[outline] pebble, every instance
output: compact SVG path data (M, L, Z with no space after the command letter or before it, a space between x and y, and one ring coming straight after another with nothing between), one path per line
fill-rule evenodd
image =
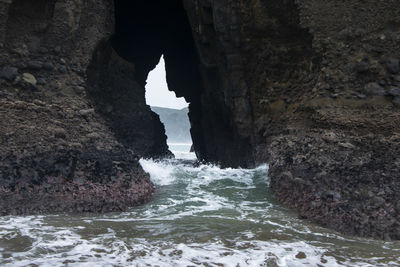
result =
M357 97L360 99L366 99L366 95L362 94L357 94Z
M40 85L45 85L46 83L45 79L43 78L38 78L37 80L37 84Z
M60 46L56 46L54 49L55 54L56 53L60 53L61 51L61 47Z
M43 47L40 47L39 50L40 53L44 54L48 54L48 52L49 52L47 48Z
M400 200L398 200L396 206L395 207L398 213L400 213Z
M299 252L295 257L298 259L303 259L307 258L306 254L303 252Z
M400 106L400 97L395 97L393 101L393 102L396 106Z
M313 80L314 79L314 75L313 74L309 74L303 81L305 83L307 83Z
M399 59L395 58L392 58L388 60L386 65L389 72L393 74L396 74L400 72L400 63Z
M57 138L65 139L66 137L66 133L65 129L61 128L55 128L54 131L54 137Z
M87 134L87 138L92 140L96 140L100 138L100 135L97 133L94 132L92 133Z
M59 72L63 74L64 74L68 71L67 70L65 66L60 66L58 69Z
M357 147L352 144L348 142L339 142L338 145L344 148L353 149Z
M27 66L24 62L20 62L15 65L15 66L20 69L24 69L28 67Z
M43 67L43 63L40 61L30 61L29 63L28 61L27 67L31 69L38 70L39 70Z
M379 85L379 84L375 82L370 82L372 83L368 83L364 88L364 90L367 94L372 95L382 96L386 95L386 92L383 87Z
M33 103L36 105L41 106L45 106L45 103L37 99L33 100Z
M274 258L271 258L267 259L265 263L266 263L266 267L278 267L279 265L277 264L277 260Z
M78 75L83 76L85 75L85 71L83 69L75 68L73 71L78 74Z
M79 94L84 92L85 90L85 88L81 86L76 86L73 88L76 93Z
M38 84L37 83L37 81L35 77L35 76L29 73L23 73L22 78L22 80L29 84L34 85Z
M368 71L369 69L369 63L365 61L362 61L358 62L355 66L355 71L359 73L364 73Z
M398 87L392 87L389 91L389 92L388 94L395 97L400 97L400 88Z
M87 116L91 114L94 114L95 113L94 109L83 109L85 110L80 110L78 113L82 116Z
M385 200L381 197L376 196L372 199L372 203L373 202L375 206L380 206L384 204L385 202Z
M54 68L53 64L49 62L45 62L43 65L43 68L50 71L53 70L54 70Z
M18 73L18 69L14 67L5 66L0 72L0 78L3 78L10 81L13 81L16 77Z

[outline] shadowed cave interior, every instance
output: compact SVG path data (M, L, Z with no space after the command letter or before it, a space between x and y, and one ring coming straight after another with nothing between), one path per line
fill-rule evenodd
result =
M241 107L243 100L235 101L231 82L227 82L226 58L217 40L212 19L208 19L207 37L201 44L201 57L198 53L199 48L195 46L193 31L197 34L196 27L190 24L188 15L181 0L167 1L115 1L115 9L116 29L111 41L106 40L98 45L87 71L91 97L98 110L108 121L115 135L123 145L133 148L141 157L161 157L169 154L163 127L157 115L150 110L145 101L145 85L149 72L155 68L162 55L164 56L168 89L174 91L177 97L184 97L189 106L190 131L197 158L204 161L218 163L224 166L240 166L244 167L252 165L252 149L249 136L243 137L239 134L237 115L246 113L240 121L244 122L243 118L251 114L245 104L239 113L233 110L236 103ZM247 118L245 125L252 123ZM207 16L213 16L206 11ZM204 56L204 47L207 51Z
M190 103L190 119L192 123L191 133L197 147L202 143L202 137L200 131L196 134L196 129L193 125L201 125L195 121L200 121L201 111L201 106L200 102L202 90L202 82L199 69L199 62L189 22L181 0L175 0L173 1L115 1L116 29L112 42L113 47L121 57L130 62L134 63L135 69L134 77L138 84L144 88L149 72L154 69L163 55L165 61L166 77L169 90L174 91L177 97L184 97L186 101Z

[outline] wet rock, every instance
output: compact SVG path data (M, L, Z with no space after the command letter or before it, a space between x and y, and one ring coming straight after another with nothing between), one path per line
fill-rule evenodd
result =
M369 95L379 96L383 96L387 93L386 92L383 87L379 85L379 84L375 82L370 82L372 83L368 83L364 88L365 93Z
M33 100L33 103L36 105L41 106L45 106L45 103L37 99Z
M44 64L43 62L43 68L50 71L54 70L54 68L53 64L49 62L45 62Z
M393 74L396 74L400 72L400 63L399 59L395 58L392 58L388 60L386 65L389 72Z
M298 259L303 259L307 258L306 254L303 252L299 252L295 257Z
M330 190L328 191L327 191L322 194L322 198L325 199L331 199L340 200L341 198L341 194L337 192Z
M100 137L101 136L97 133L93 132L94 133L90 133L86 136L89 140L93 141L94 140L98 140Z
M396 106L400 106L400 97L395 97L393 101L393 102Z
M45 79L43 78L38 78L37 81L37 85L45 85L46 83Z
M75 86L74 88L73 86L74 91L78 94L80 94L84 92L85 90L85 88L81 86Z
M66 137L66 130L62 128L56 128L52 131L54 132L54 137L56 138L65 139Z
M12 67L6 66L8 67L4 67L0 72L0 78L3 78L10 81L16 80L15 79L18 73L18 69L14 67Z
M314 79L314 75L313 74L309 74L303 81L305 83L307 83L313 80Z
M84 70L79 68L76 68L72 70L77 74L81 76L84 76L85 75L85 71Z
M36 85L37 84L37 80L36 80L35 76L29 73L23 73L22 78L23 81L27 83L32 85Z
M368 71L370 67L370 66L368 62L363 60L363 61L358 62L355 66L355 68L354 66L356 72L359 73L364 73Z
M295 177L293 181L298 184L301 185L305 185L306 183L307 182L303 179L299 177Z
M67 72L67 68L64 66L60 66L58 69L59 73L64 74Z
M60 46L56 46L53 51L58 54L61 52L61 47Z
M348 142L341 142L337 144L339 145L339 146L344 148L353 149L357 147L352 144Z
M395 208L398 214L399 213L400 215L400 200L398 200L396 204Z
M49 50L48 49L44 47L40 47L38 50L38 52L44 54L48 54L49 52Z
M93 109L82 109L84 110L80 110L78 113L82 116L87 116L91 115L95 113L95 110Z
M385 200L381 197L375 196L374 198L373 196L372 203L376 206L380 206L384 204L385 202Z
M268 258L265 263L267 267L277 267L279 266L277 262L276 258Z
M15 68L16 67L19 69L26 69L27 68L27 64L23 62L19 62L15 64Z
M357 97L360 99L366 99L366 95L364 94L357 94Z
M400 88L398 87L393 87L389 90L388 94L395 97L400 97Z
M27 67L30 69L36 70L40 70L43 66L43 63L40 61L30 61L29 63L28 61Z

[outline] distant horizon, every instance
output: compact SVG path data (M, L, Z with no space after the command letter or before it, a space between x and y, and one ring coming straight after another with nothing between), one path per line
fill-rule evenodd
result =
M179 108L164 107L161 106L149 105L150 107L161 108L167 109L178 110L182 110L188 108L188 105L187 107Z
M188 107L188 104L183 97L177 98L175 93L168 90L168 86L166 80L166 75L164 58L161 57L160 61L154 70L149 73L146 86L146 95L145 93L146 103L150 106L182 110L181 109Z

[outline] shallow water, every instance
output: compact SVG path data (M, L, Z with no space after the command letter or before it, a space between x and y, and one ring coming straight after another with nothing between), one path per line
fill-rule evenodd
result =
M187 159L157 162L142 159L141 163L157 186L157 191L152 201L141 207L134 208L127 212L98 215L91 214L79 215L63 214L43 216L9 216L0 218L0 265L9 266L92 266L318 266L400 266L400 242L387 242L347 237L298 219L296 214L278 204L268 188L267 164L251 170L239 169L223 169L210 165L191 165L187 160L195 156L182 150L177 156ZM180 150L172 144L171 149Z

